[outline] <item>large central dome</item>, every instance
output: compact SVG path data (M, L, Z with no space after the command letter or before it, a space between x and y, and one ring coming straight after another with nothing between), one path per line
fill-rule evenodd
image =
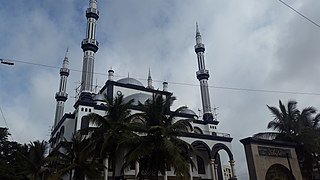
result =
M117 81L119 83L126 84L130 84L139 86L143 86L143 84L139 81L133 78L127 77L128 78L124 78Z

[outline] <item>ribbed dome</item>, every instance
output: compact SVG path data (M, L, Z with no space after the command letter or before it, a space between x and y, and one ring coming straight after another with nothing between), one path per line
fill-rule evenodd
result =
M133 94L128 96L124 98L124 101L125 103L128 102L133 99L134 100L133 105L138 105L139 103L139 102L143 104L149 99L153 97L152 96L147 94L139 93L135 93L137 94Z
M117 81L119 83L126 84L130 84L134 85L143 86L143 84L139 81L133 78L127 77L128 78L124 78Z
M105 101L105 98L103 94L98 94L94 96L93 100L96 101Z
M183 109L178 112L180 113L187 114L197 116L197 114L193 111L187 107L183 108Z

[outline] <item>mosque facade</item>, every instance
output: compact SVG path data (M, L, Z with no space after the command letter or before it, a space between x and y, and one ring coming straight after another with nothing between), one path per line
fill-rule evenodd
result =
M113 69L108 71L108 79L98 93L93 93L93 81L95 54L98 52L99 44L96 38L96 34L97 22L99 18L99 13L97 4L97 0L89 0L89 6L85 13L87 20L86 36L81 43L81 47L83 51L83 63L82 70L80 94L74 105L74 111L71 113L64 113L64 104L68 98L66 91L67 78L69 74L67 53L64 59L62 68L60 70L60 83L59 90L56 94L55 98L57 102L56 108L56 112L53 129L51 133L50 142L51 149L59 148L62 141L70 141L74 133L91 126L89 121L88 114L93 113L101 115L105 115L105 97L111 100L118 95L124 95L124 102L134 99L132 110L133 112L141 110L138 105L144 102L155 94L159 94L169 98L174 94L168 90L168 82L163 82L163 86L161 90L153 88L151 74L149 69L147 85L145 85L136 79L129 77L118 79L115 78ZM187 118L193 120L189 123L192 127L181 139L192 145L199 153L191 155L196 167L190 167L191 179L202 179L223 180L223 166L221 163L219 152L224 151L227 153L231 172L231 179L237 179L235 172L235 163L231 148L232 137L226 133L218 133L217 128L219 122L214 116L211 110L209 90L208 87L209 71L206 69L204 55L205 49L200 32L197 24L196 29L196 43L194 47L198 64L198 69L196 76L200 83L200 88L203 113L202 117L197 116L195 112L186 107L177 114L177 120ZM134 179L137 174L139 167L136 166L123 172L115 172L116 177L124 179ZM169 170L163 175L165 179L174 179L175 175L173 170ZM112 176L112 172L110 171L104 175L104 180ZM122 162L120 162L116 165L121 168Z

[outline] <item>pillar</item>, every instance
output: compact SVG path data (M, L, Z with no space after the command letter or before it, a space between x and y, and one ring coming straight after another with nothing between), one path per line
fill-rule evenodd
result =
M193 180L192 167L192 157L190 157L191 162L189 164L189 168L190 180Z
M104 170L104 180L108 180L108 165L109 167L108 160L108 155L103 161L104 167L105 165Z
M235 168L235 161L233 160L231 160L229 161L231 169L232 177L236 177Z
M164 180L167 180L168 179L167 175L167 171L165 171L164 178Z
M219 165L218 164L214 164L214 169L215 179L218 180L218 171L217 170Z
M135 179L138 179L139 167L139 163L137 160L135 163Z
M215 163L215 159L210 159L210 162L209 162L211 170L211 176L212 180L218 180L216 179L215 170L215 166L214 168Z

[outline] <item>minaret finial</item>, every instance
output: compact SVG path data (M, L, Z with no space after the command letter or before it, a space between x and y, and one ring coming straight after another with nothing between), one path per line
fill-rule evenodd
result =
M68 51L69 53L68 47L66 50L65 57L68 57Z
M69 61L68 60L68 48L67 48L63 62L63 67L61 68L68 68Z
M200 33L199 30L198 26L198 22L196 22L196 33Z
M202 42L202 40L198 25L198 22L196 22L196 44L201 44Z
M153 85L152 84L152 80L150 66L149 68L148 77L147 81L148 85L147 88L154 89Z

